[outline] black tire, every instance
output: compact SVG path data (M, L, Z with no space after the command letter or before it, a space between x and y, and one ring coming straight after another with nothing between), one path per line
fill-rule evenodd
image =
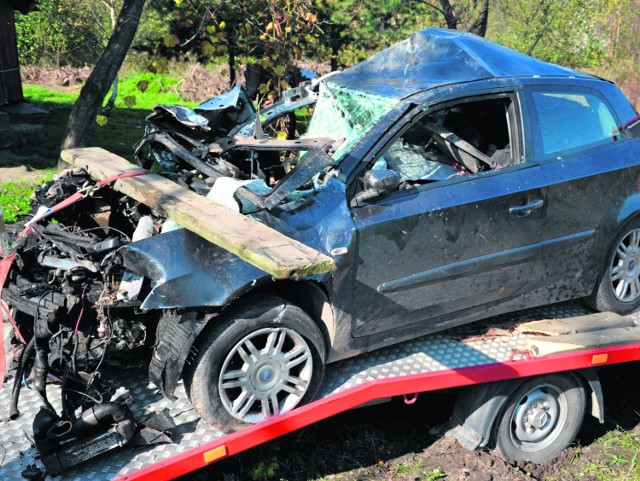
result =
M278 298L253 298L218 320L214 320L212 328L205 331L197 347L198 352L190 367L185 373L185 384L192 404L205 421L227 432L231 432L251 424L290 410L294 407L312 401L319 388L324 374L325 344L321 331L312 319L301 309ZM223 385L223 373L227 377Z
M591 297L586 300L589 306L600 312L611 311L621 314L627 314L640 307L640 219L636 218L626 224L613 241L606 258L604 266L595 290ZM623 259L621 251L626 248L628 253L627 258ZM629 287L625 288L623 281L628 283ZM620 278L615 279L618 274Z
M586 394L583 384L575 375L568 373L541 376L526 380L509 398L496 420L496 447L501 457L509 461L522 461L543 464L554 458L575 439L583 420L586 404Z

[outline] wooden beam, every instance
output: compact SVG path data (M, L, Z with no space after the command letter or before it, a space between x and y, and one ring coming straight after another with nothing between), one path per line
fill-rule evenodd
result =
M231 252L251 264L279 279L325 273L334 267L333 259L255 220L222 206L175 183L155 173L117 180L113 185L114 189L148 206L209 241ZM90 175L97 180L102 180L119 173L141 169L122 158L101 148L79 148L61 151L61 160L74 167L86 167Z

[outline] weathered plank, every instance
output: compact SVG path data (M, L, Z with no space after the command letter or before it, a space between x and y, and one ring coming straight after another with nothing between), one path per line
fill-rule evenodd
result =
M581 333L624 327L633 327L635 323L631 319L624 317L612 312L601 312L581 316L557 319L548 319L532 321L521 324L516 327L516 330L523 333L553 336Z
M621 327L573 334L546 336L528 336L525 340L525 348L534 353L536 357L552 354L579 350L601 348L623 344L634 343L640 342L640 328L636 327Z
M235 254L247 262L278 278L285 278L324 273L330 271L334 265L333 260L324 254L301 243L255 220L220 205L156 174L148 174L118 180L113 184L114 189L157 210L158 212L211 242ZM102 180L119 173L140 169L122 158L101 148L67 149L61 153L61 160L74 167L86 167L90 175L97 180Z

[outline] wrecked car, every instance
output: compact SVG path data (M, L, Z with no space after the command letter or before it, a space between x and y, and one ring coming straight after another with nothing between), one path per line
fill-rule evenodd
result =
M259 160L255 152L250 154L229 151L230 159L209 150L209 144L221 138L275 137L290 140L299 138L306 130L309 111L317 101L318 85L329 76L307 82L283 92L282 99L259 112L242 86L238 84L228 92L204 102L192 109L178 105L157 105L146 119L148 125L144 136L135 148L134 157L141 167L150 168L154 162L161 166L166 175L170 175L178 182L206 195L209 188L187 173L195 168L200 173L216 179L219 175L242 179L260 178L272 183L279 181L290 168L294 159L290 152L263 151Z
M82 170L70 171L35 192L35 204L51 207L78 190L92 194L45 220L34 222L28 235L21 237L2 295L27 343L18 354L18 382L34 364L37 388L46 401L45 377L52 374L63 383L63 416L74 417L74 411L101 393L101 373L110 365L146 363L151 381L170 399L181 377L192 403L205 421L229 430L272 417L313 399L323 378L324 365L388 345L515 310L583 297L594 309L627 313L640 306L640 149L638 113L612 82L543 62L464 33L429 28L355 66L319 82L316 103L307 133L301 139L278 140L261 135L261 121L246 103L238 134L231 125L219 127L214 117L197 119L182 132L167 132L158 119L146 138L155 151L138 159L145 168L156 162L163 175L332 258L336 266L329 272L278 279L238 255L216 245L114 189L92 190L92 179ZM285 155L296 160L276 176L268 173ZM180 116L179 109L159 109L161 118Z

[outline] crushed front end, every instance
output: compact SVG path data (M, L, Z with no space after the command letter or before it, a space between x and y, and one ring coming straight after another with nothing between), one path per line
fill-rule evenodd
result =
M115 396L111 381L120 368L148 367L160 319L173 314L159 311L142 311L139 304L151 287L149 281L127 270L118 250L134 241L152 235L163 221L148 208L109 188L97 189L95 182L82 170L64 172L59 178L45 184L32 195L32 204L40 206L21 223L14 225L9 237L13 242L12 250L1 261L5 277L2 290L3 316L15 326L7 343L10 352L9 379L13 378L9 417L13 421L20 416L19 401L21 389L26 387L38 393L42 406L33 423L34 440L48 473L59 473L100 453L128 443L145 428L130 413L127 396ZM47 395L47 386L54 383L61 389L61 405L53 406ZM56 207L70 202L68 206L55 212Z

